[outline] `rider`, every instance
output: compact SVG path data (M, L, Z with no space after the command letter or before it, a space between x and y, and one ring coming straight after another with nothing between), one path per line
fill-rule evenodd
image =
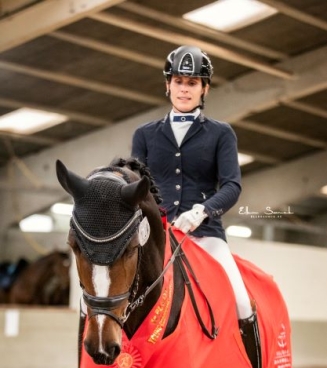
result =
M163 200L162 205L167 212L168 220L185 233L189 233L194 242L211 254L224 268L229 278L235 294L240 330L245 347L253 367L261 367L261 350L255 306L250 300L241 276L227 243L220 215L225 213L237 202L241 189L241 177L237 151L237 138L230 125L204 116L201 111L204 107L205 98L208 93L213 71L211 62L207 54L197 47L189 46L181 46L168 55L163 72L166 79L166 96L170 98L172 110L163 118L138 127L133 136L132 155L148 166L160 190ZM255 340L255 348L251 343Z

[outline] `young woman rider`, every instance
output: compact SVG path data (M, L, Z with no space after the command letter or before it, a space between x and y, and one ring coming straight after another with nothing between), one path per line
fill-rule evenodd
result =
M211 119L202 114L205 98L208 93L213 72L213 68L208 55L197 47L181 46L168 55L163 72L166 79L166 95L171 101L171 110L164 118L140 126L133 135L132 155L148 166L160 190L163 200L162 205L167 212L168 221L173 222L175 226L192 237L193 241L211 254L224 268L229 278L234 291L241 335L250 360L254 368L261 367L261 352L255 306L250 300L240 273L228 246L221 218L237 201L241 190L241 176L238 161L237 140L234 132L229 124Z

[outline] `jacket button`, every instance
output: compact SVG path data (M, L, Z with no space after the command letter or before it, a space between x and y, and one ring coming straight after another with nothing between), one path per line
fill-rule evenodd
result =
M180 185L176 185L176 190L180 190L181 188L181 186Z
M179 201L174 201L174 205L177 205L175 206L179 205Z
M182 153L178 152L176 153L175 154L176 158L177 157L181 156L181 154Z
M214 217L222 215L224 211L222 210L224 209L218 209L220 210L213 211L212 214Z
M175 171L176 174L180 174L181 171L178 167Z

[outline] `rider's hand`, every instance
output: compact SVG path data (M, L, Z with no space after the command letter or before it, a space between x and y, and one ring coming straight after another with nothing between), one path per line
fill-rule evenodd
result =
M174 224L176 228L180 229L182 232L186 233L189 231L194 231L202 222L207 216L207 215L204 211L205 207L203 205L199 204L195 204L192 209L188 211L181 214L177 219Z

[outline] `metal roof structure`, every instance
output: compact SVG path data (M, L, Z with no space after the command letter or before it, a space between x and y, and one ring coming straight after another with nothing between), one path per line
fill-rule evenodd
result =
M259 0L277 9L277 13L264 20L230 33L224 33L184 20L182 15L200 6L198 1L118 0L34 1L30 0L2 1L0 3L0 116L22 107L28 107L65 114L68 118L67 122L31 135L22 135L0 131L0 192L8 217L0 221L2 230L14 222L14 216L10 215L8 197L12 188L7 179L7 172L14 161L24 172L23 162L31 164L51 150L62 151L63 146L85 144L87 138L116 127L121 129L127 122L150 113L156 116L169 106L164 94L163 64L167 54L173 49L183 44L197 45L210 55L214 68L214 78L205 113L215 119L229 121L238 136L239 151L254 157L254 161L242 167L245 200L239 206L272 206L274 210L284 212L291 208L292 215L284 215L282 221L267 221L261 216L251 222L257 226L258 237L266 235L271 224L281 231L280 240L299 241L299 231L305 231L304 241L317 245L327 246L325 225L327 218L327 197L319 193L319 189L327 183L327 2L323 0ZM34 199L35 190L24 189L24 214L28 214L51 203L50 199L37 206ZM230 215L240 223L249 222L236 211ZM38 192L49 193L49 188L39 187ZM203 0L201 6L211 2Z

